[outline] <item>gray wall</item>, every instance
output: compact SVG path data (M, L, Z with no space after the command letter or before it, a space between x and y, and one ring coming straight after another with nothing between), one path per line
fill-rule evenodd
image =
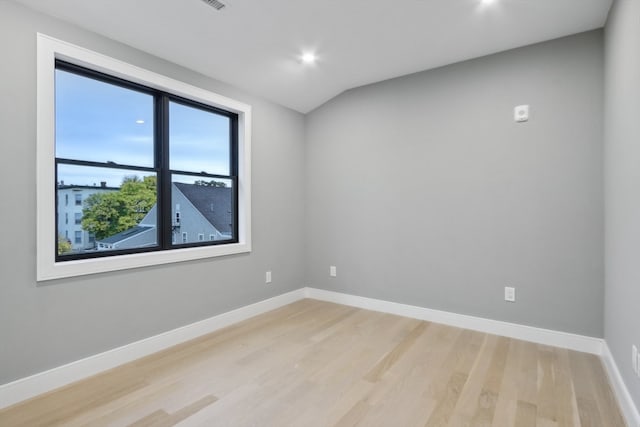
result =
M597 337L603 337L603 176L602 158L603 52L602 31L594 31L350 90L307 115L307 284L325 289ZM523 124L513 123L513 106L531 104L531 121ZM503 302L503 286L517 287L517 303ZM329 265L337 265L337 278L329 278Z
M2 152L0 159L0 195L3 201L0 218L4 230L0 247L0 384L147 337L300 287L304 284L303 208L304 124L303 115L254 97L223 84L141 52L5 1L0 1L0 51L3 55L0 70L0 121ZM35 249L36 45L37 31L83 46L151 70L253 105L253 252L249 254L90 276L41 284L36 283ZM264 271L273 270L273 284L264 285Z
M605 89L606 93L605 108L605 188L606 236L605 253L606 275L605 314L605 338L637 407L640 407L640 380L635 377L631 365L631 344L640 345L640 139L640 0L618 0L610 13L605 34Z
M0 0L0 48L4 55L0 73L0 122L4 155L0 156L0 194L6 203L0 213L5 232L0 252L0 384L307 285L382 299L593 336L603 336L604 261L602 136L603 130L603 32L590 32L347 91L305 117L196 73L57 20ZM42 32L253 105L253 253L37 284L35 280L35 135L36 103L35 32ZM640 269L633 265L634 234L640 205L634 200L632 139L640 134L628 111L638 111L638 25L630 21L639 3L620 2L608 28L607 175L607 339L624 371L630 343L640 341L630 325L640 323L630 301L639 300L637 286ZM518 125L511 120L514 105L531 104L532 116L530 122ZM502 300L504 285L516 286L518 301L513 305ZM264 285L264 271L271 269L275 280L270 286ZM338 278L329 278L328 265L338 266ZM628 384L638 399L636 383Z

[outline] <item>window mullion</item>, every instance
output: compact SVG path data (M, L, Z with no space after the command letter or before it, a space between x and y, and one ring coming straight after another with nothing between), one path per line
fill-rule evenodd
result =
M158 237L160 245L163 249L169 249L171 245L172 226L171 211L171 174L169 168L169 98L164 94L158 93L156 97L155 125L156 129L156 160L159 173L158 206Z

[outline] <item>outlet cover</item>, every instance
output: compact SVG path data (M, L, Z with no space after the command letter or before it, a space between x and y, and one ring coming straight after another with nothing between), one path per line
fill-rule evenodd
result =
M514 108L514 120L519 123L528 121L529 119L529 105L521 105Z
M511 302L515 302L515 288L513 287L505 287L505 296L504 294L505 301Z
M272 275L271 271L267 271L265 275L265 283L267 283L267 284L272 282Z
M337 273L336 266L330 266L330 273L329 273L331 277L336 277L337 275Z

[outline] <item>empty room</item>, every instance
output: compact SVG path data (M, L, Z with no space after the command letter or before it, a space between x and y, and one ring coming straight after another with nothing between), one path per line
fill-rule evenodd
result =
M0 123L3 151L0 161L1 218L5 228L0 259L0 426L449 426L640 427L640 0L403 0L399 1L217 0L0 0Z

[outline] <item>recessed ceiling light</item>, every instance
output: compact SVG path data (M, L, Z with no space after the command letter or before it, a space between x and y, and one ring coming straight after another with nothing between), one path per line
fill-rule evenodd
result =
M302 63L307 64L312 64L316 62L317 58L315 54L310 52L309 52L302 54L301 59Z
M145 122L144 120L140 119L139 119L134 123L139 124L144 124Z

